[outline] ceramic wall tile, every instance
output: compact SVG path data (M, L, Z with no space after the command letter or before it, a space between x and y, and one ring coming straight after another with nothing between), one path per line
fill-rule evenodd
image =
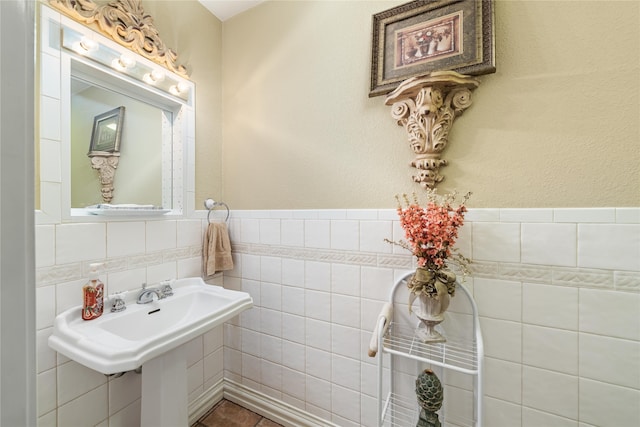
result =
M260 280L261 266L260 268L261 257L254 255L242 254L242 278L245 279Z
M181 220L177 222L177 247L201 246L203 239L202 222L199 220Z
M576 332L536 326L524 324L523 327L523 364L573 375L578 375L578 333Z
M282 370L282 377L283 391L304 401L305 399L306 381L306 377L304 373L300 371L283 367Z
M282 284L294 287L304 287L305 273L305 262L301 260L296 260L283 258L282 261Z
M56 352L48 346L48 339L52 332L52 328L46 328L36 332L36 348L37 374L53 368L56 366Z
M359 250L359 222L352 220L335 220L331 222L331 249L350 250Z
M300 316L283 313L282 316L283 321L282 324L282 338L296 343L302 344L306 344L306 322L304 317Z
M536 224L526 223L522 225L522 262L526 263L557 266L576 266L577 248L576 242L577 236L577 229L575 224L560 224L544 223Z
M481 317L480 322L483 338L486 356L492 357L508 361L520 363L522 359L522 328L521 323Z
M267 256L263 256L260 260L260 279L264 282L268 282L276 284L280 284L282 281L282 262L281 258L277 257Z
M106 227L104 223L87 223L85 224L64 224L56 226L56 264L64 264L78 261L93 260L98 260L106 257Z
M39 154L41 159L46 159L46 162L40 162L40 180L53 183L62 183L61 148L61 143L60 141L41 138L39 146L40 151Z
M579 289L580 302L579 309L579 327L581 332L590 333L625 339L640 341L640 322L638 322L638 311L640 307L640 295L630 293L585 289ZM604 315L602 313L611 313L616 312L616 316Z
M332 368L331 370L332 361L330 352L314 348L307 347L306 352L306 361L305 370L306 374L329 381L331 381L331 376Z
M361 358L360 337L360 330L355 328L351 328L334 324L331 329L331 341L332 339L331 351L336 354L356 359Z
M520 322L522 318L522 286L520 282L497 280L493 280L481 278L476 278L474 281L474 295L480 316L489 317L497 319L517 321ZM497 299L496 295L501 295Z
M146 221L146 253L167 249L177 248L177 228L176 221Z
M282 310L282 298L283 300L282 291L283 287L279 284L275 284L271 283L261 282L261 306L267 308L274 310Z
M193 258L182 259L176 260L176 278L181 279L179 278L199 277L201 276L202 268L201 257L191 257Z
M61 135L60 121L61 116L60 103L59 99L52 98L47 96L41 96L40 99L40 134L41 138L52 140L61 140Z
M522 303L523 317L523 322L532 324L576 331L578 330L578 289L572 288L538 284L523 283L523 299Z
M282 362L283 366L301 372L305 372L306 360L306 350L305 345L283 339L282 344L282 349L283 353Z
M65 404L59 405L58 410L58 414L57 425L62 426L70 426L77 425L77 421L82 420L83 425L95 425L108 418L108 386L105 384L96 388Z
M548 208L528 209L514 209L502 208L500 211L500 221L502 222L543 223L553 222L553 209Z
M331 367L332 371L331 376L331 380L333 384L337 384L355 391L360 391L361 377L360 360L349 358L334 354L333 353Z
M109 382L109 413L112 415L128 406L137 400L141 398L142 377L143 376L134 372L130 372L118 378L111 379Z
M633 208L616 208L616 223L623 224L640 224L640 208L637 207Z
M305 280L304 282L305 288L321 291L329 292L331 285L331 264L323 262L307 261L305 264Z
M532 408L540 410L571 419L577 419L578 415L578 377L559 373L527 366L523 366L522 380L523 384L523 405Z
M392 253L392 248L390 244L385 242L384 239L390 239L393 237L392 230L392 221L364 221L360 223L360 250L363 252L372 252L384 254L388 254Z
M203 383L204 374L203 365L203 361L199 360L198 362L192 365L187 368L187 392L191 395L195 391L202 387Z
M107 224L107 257L117 257L141 253L145 252L145 222L111 222Z
M279 364L273 363L267 360L263 359L261 361L261 383L266 386L279 392L282 390L282 366Z
M305 321L306 339L305 344L308 346L327 351L331 351L331 324L327 322L306 318Z
M281 244L287 246L301 247L304 246L304 220L297 220L292 219L288 220L281 220Z
M489 397L486 397L484 401L485 406L483 423L488 426L503 427L518 427L522 426L522 406L501 400ZM539 427L543 426L535 426Z
M55 308L55 304L56 290L55 286L36 287L36 329L39 330L45 328L52 327L54 319L56 315ZM80 297L77 301L81 303Z
M55 226L51 225L38 225L35 229L35 260L36 268L41 267L51 266L55 264Z
M282 337L282 312L265 308L260 309L261 314L260 318L261 326L260 332L264 333L278 337Z
M579 224L578 229L578 266L588 268L599 268L638 271L640 267L640 226L635 224Z
M203 352L205 356L217 350L223 346L225 336L224 335L224 330L223 326L229 325L229 328L237 328L231 324L224 324L216 327L207 332L203 336Z
M349 295L356 297L360 297L360 267L356 265L338 264L331 264L331 292L339 294Z
M259 241L261 244L278 245L281 243L281 223L279 219L260 219L259 224L260 232L260 239Z
M554 208L554 222L588 223L611 223L615 222L615 208Z
M522 427L540 427L545 426L568 427L578 427L578 423L577 421L533 409L526 407L522 407Z
M108 274L106 283L105 284L107 291L106 291L108 295L124 291L140 289L142 288L143 283L147 283L146 268L137 268L139 269L128 270Z
M520 262L520 224L514 223L501 223L479 222L473 224L473 249L472 258L480 260L504 262Z
M388 302L389 292L394 283L393 277L393 270L385 268L363 267L361 269L361 285L360 294L370 299L374 299L382 301Z
M305 247L312 248L324 248L328 249L331 245L330 222L329 220L307 220L305 223Z
M307 376L305 393L307 404L316 407L329 411L331 410L331 382L311 376ZM327 414L320 412L321 416L327 419ZM314 411L312 407L306 406L310 411Z
M242 377L254 382L260 385L261 377L261 367L260 358L251 355L243 352L242 357Z
M187 366L190 366L202 359L204 354L203 351L203 341L202 336L199 336L186 343L184 346L186 347L186 352Z
M158 284L163 281L170 280L178 278L177 266L176 262L168 262L164 263L155 265L151 265L146 268L146 274L147 276L146 281L148 285L152 286Z
M329 322L331 319L331 294L327 292L321 292L306 289L305 294L305 317Z
M283 286L282 295L282 312L289 313L298 315L303 316L305 312L305 289L296 287L288 286Z
M581 333L579 340L579 362L580 376L586 378L632 388L640 391L640 342L620 339L597 335Z
M330 307L331 313L331 321L334 323L355 328L360 328L360 298L336 294L332 294Z
M107 383L107 377L100 373L73 361L69 362L61 365L57 368L58 395L57 397L59 406L71 401L100 386Z
M274 363L282 364L282 339L280 338L265 334L261 334L261 357Z
M489 357L485 358L485 395L491 397L519 404L522 402L522 377L521 373L522 367L520 364L497 359Z
M260 243L260 223L258 219L246 218L241 219L240 242L253 243Z
M37 391L37 413L39 417L51 411L56 409L57 405L56 396L56 389L57 385L56 378L56 369L50 369L45 371L38 373L36 378L37 384L36 383Z
M587 379L580 379L579 388L579 402L580 412L579 417L580 421L596 426L635 426L640 425L640 412L637 404L640 400L640 391L628 388Z
M342 387L333 383L331 394L332 403L331 407L332 413L359 424L360 418L360 393L354 391L350 389Z

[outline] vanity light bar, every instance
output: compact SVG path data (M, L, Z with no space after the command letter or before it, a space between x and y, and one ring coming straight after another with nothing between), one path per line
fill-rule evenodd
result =
M76 30L63 25L62 30L62 47L72 51L79 55L114 69L127 76L145 83L188 102L190 91L190 85L169 73L165 72L161 67L137 61L131 53L118 51L83 34Z

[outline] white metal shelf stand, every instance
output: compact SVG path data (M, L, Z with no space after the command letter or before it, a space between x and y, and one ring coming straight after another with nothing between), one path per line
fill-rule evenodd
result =
M483 343L476 304L470 293L465 287L458 284L456 288L462 291L470 303L471 311L472 334L470 339L449 337L445 343L424 344L414 334L420 322L418 319L415 328L394 322L392 313L384 308L378 319L375 332L377 336L378 370L378 427L413 427L417 423L420 409L415 398L409 399L394 391L394 357L407 358L449 370L456 371L473 377L473 412L472 419L466 419L455 414L447 415L441 421L443 426L450 425L476 427L482 427L483 365L484 354ZM398 280L390 291L389 304L393 306L397 290L401 285L405 285L413 274L411 271ZM390 390L383 396L384 354L389 354L388 385ZM447 320L440 325L445 330Z

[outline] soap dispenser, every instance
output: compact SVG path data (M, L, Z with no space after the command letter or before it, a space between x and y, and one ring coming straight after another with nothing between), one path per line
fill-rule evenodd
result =
M104 302L104 284L98 279L98 270L102 265L102 263L90 263L89 280L83 288L83 298L82 319L89 320L96 318L102 315Z

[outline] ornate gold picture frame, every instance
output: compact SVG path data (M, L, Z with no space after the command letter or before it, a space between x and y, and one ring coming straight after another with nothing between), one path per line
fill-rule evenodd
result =
M408 78L422 76L434 71L455 71L462 74L478 75L496 72L495 63L493 10L493 0L420 0L410 2L373 15L372 32L372 59L370 97L387 94Z

